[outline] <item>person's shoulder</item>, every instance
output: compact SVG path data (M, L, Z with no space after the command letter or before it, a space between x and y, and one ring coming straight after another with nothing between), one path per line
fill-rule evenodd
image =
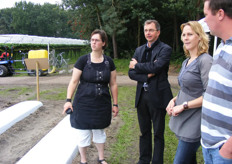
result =
M109 56L104 54L103 56L109 60L111 60L113 59Z
M82 59L87 59L89 54L86 54L81 56L78 58L81 59L84 60Z
M111 57L104 54L104 58L107 59L110 63L114 63L113 59Z
M208 68L211 67L213 59L212 56L207 53L205 53L201 54L198 58L198 66L200 67L204 67Z
M171 48L172 47L167 44L161 41L160 40L159 45L166 48L170 48L171 50Z
M212 56L211 55L207 53L204 53L200 55L199 58L201 60L211 60L212 58Z
M144 50L146 46L146 44L144 44L142 45L138 47L137 47L135 51L139 52Z
M146 47L146 44L144 44L140 46L135 49L141 49Z
M172 51L171 45L170 47L169 45L165 43L160 41L158 45L157 44L158 49L159 49L165 53L171 55Z
M113 59L111 57L104 54L105 62L107 60L111 68L111 71L115 70L115 65Z
M86 54L81 56L78 58L78 60L84 62L82 61L87 61L88 59L88 55L90 54Z
M77 59L76 64L79 64L77 63L82 64L83 64L87 62L88 58L88 54L86 54L81 56Z

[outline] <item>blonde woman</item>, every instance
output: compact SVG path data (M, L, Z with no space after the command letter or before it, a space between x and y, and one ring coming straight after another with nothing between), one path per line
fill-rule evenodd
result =
M174 164L196 164L196 152L200 145L201 132L200 128L201 120L201 110L203 98L204 93L207 85L208 79L208 75L210 68L212 64L212 57L208 53L208 44L209 40L201 25L196 21L190 21L181 25L181 32L182 30L181 38L183 45L184 51L187 58L183 63L178 77L178 81L180 88L178 95L171 100L168 105L166 109L169 115L171 116L169 124L170 129L175 133L178 139L178 145L174 161Z

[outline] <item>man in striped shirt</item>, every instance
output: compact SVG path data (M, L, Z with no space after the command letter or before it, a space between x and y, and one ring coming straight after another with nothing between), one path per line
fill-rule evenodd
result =
M209 77L208 86L204 95L202 110L201 133L202 140L201 140L205 164L232 164L232 0L204 0L204 7L205 21L209 27L211 34L221 38L222 41L217 50L214 56L214 60L211 69L209 73Z

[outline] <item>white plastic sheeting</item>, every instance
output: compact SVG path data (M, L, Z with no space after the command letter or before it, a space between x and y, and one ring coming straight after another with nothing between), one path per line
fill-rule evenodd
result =
M210 32L210 30L208 26L205 21L205 18L203 18L198 21L202 26L205 32ZM217 38L218 37L214 36L214 40L213 51L213 56L215 54L217 46Z
M66 45L84 45L88 44L88 41L86 40L77 39L65 38L47 37L39 36L28 35L14 34L13 34L1 34L0 37L0 43L7 44L40 44L53 45L57 45L61 44Z
M77 130L71 127L70 120L70 115L68 115L61 121L46 135L24 156L16 163L19 164L71 164L73 160L76 156L78 153L78 145L77 147L78 135Z
M205 21L204 22L205 18L203 18L198 21L202 26L205 32L210 32L209 28Z
M36 111L39 107L43 106L42 102L38 101L23 101L8 108L0 112L0 135L16 123L20 121L31 114L32 113Z

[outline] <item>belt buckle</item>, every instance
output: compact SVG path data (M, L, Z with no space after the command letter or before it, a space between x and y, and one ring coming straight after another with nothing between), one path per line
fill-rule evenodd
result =
M143 87L144 89L144 91L148 91L148 87Z
M144 91L148 91L148 85L146 81L143 85Z

